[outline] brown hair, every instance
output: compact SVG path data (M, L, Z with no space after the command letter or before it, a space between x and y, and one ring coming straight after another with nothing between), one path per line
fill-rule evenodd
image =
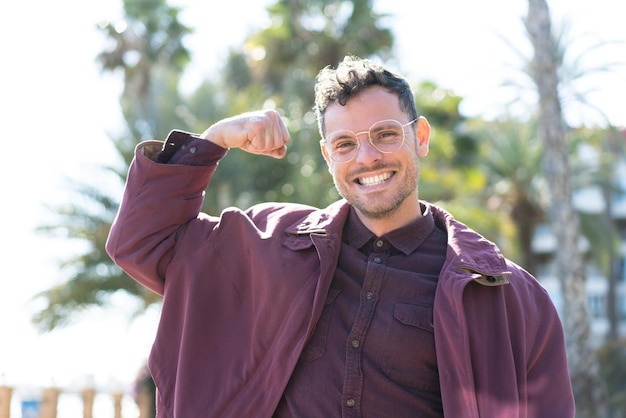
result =
M336 102L343 106L353 97L372 86L382 86L390 92L397 94L400 107L412 120L418 117L412 90L405 78L389 71L367 59L362 59L355 56L346 56L335 70L328 66L322 69L317 76L317 82L315 86L315 103L314 108L321 136L324 137L324 114L329 105Z

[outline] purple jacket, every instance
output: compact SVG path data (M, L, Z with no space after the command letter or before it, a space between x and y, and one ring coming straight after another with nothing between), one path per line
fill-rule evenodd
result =
M200 212L205 190L217 166L195 166L154 163L154 157L163 143L149 140L139 145L130 169L123 199L105 248L113 260L135 280L163 296L162 316L148 364L158 387L158 417L270 417L278 403L299 356L320 315L337 261L342 228L350 207L342 200L322 210L303 205L274 203L258 205L247 210L227 209L217 218ZM434 332L444 412L447 417L542 417L557 418L574 416L574 402L567 366L562 326L546 290L527 272L504 258L495 246L441 209L431 205L437 225L448 232L448 248L434 302Z

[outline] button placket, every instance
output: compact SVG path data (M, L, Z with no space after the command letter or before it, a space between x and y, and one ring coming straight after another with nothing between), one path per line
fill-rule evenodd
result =
M369 255L365 276L362 283L361 298L354 322L347 340L346 365L346 375L344 383L344 397L343 416L350 417L360 416L361 411L360 400L363 389L362 358L365 347L365 340L369 326L376 310L376 295L380 290L385 272L385 265L389 256L384 250L380 251L377 248L375 253ZM373 248L377 247L376 241Z

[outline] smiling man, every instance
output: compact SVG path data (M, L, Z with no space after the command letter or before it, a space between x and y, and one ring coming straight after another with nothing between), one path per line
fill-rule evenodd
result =
M527 272L502 256L498 248L442 209L418 198L419 163L428 153L430 128L426 119L418 114L408 81L367 60L348 56L335 68L325 67L317 76L315 108L321 135L321 150L342 200L322 209L297 204L265 203L246 209L231 208L216 216L200 213L206 187L229 147L282 159L290 138L282 119L275 111L250 112L217 122L200 136L174 130L165 141L145 141L138 145L120 207L106 246L113 260L138 282L164 296L161 319L149 363L157 388L157 417L178 417L574 417L574 407L561 324L546 290Z
M351 204L366 227L379 236L405 225L421 216L418 197L419 158L427 156L430 130L429 124L424 117L414 117L401 109L397 94L387 91L383 86L373 86L350 100L344 106L335 101L324 112L322 132L330 132L322 142L322 151L338 191ZM355 127L360 135L344 128Z

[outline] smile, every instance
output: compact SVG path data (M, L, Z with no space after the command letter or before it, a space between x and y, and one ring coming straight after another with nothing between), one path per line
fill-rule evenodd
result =
M385 172L387 173L379 174L374 176L364 177L358 178L357 181L360 185L371 187L382 183L389 179L392 175L392 172Z

